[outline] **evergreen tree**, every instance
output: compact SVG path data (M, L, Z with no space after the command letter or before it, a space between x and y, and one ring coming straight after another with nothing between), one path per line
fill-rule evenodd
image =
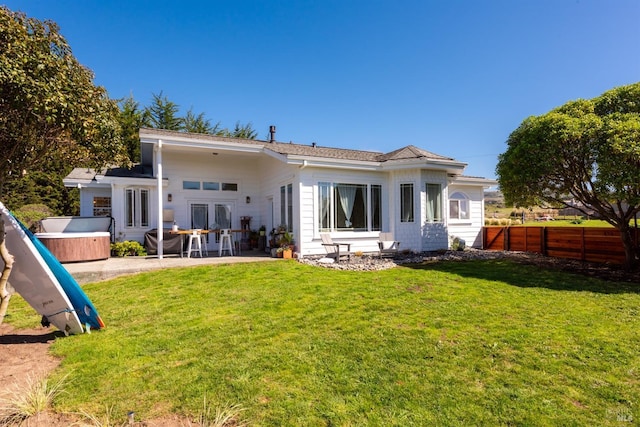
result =
M153 94L152 104L145 109L143 120L144 124L153 128L179 131L183 130L184 119L178 117L179 106L173 102L168 100L166 96L162 97L162 91L158 94Z

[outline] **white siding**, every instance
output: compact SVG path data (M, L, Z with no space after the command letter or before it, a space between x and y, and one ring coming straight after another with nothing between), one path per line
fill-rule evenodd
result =
M80 216L93 216L93 203L94 197L111 197L111 188L93 188L83 187L80 192Z
M455 237L459 237L465 240L467 246L474 247L481 247L482 244L481 237L482 228L484 220L484 189L480 186L464 186L452 184L449 188L449 195L457 191L461 192L469 197L470 209L470 219L455 219L457 220L448 219L448 227L451 238ZM449 205L447 201L447 211Z
M421 176L422 179L420 193L421 219L422 225L421 229L422 251L433 251L443 249L449 248L448 237L448 232L446 224L447 196L447 178L446 173L433 171L423 170ZM440 223L430 223L426 221L426 183L433 184L440 184L442 188L442 198L444 222Z
M421 182L421 173L419 169L405 170L391 174L390 179L390 196L391 225L388 230L382 229L393 233L395 240L400 241L400 250L410 250L416 252L422 251L421 225L422 221L421 196L424 191L424 186ZM414 194L414 221L405 223L401 222L400 209L401 211L400 184L413 184Z

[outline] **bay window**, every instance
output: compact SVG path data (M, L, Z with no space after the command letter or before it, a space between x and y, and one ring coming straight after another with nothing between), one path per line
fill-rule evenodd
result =
M442 190L440 184L436 184L426 183L426 222L442 222L443 218L442 213Z
M410 184L400 184L400 216L401 222L414 222L414 197L413 184L409 183Z
M318 226L321 231L379 231L381 227L382 208L381 199L381 185L371 184L338 183L320 182L318 186Z

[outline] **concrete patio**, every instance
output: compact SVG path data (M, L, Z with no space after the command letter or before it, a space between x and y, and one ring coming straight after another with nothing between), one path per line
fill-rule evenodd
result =
M111 257L105 260L86 262L68 263L62 264L80 284L105 280L122 275L133 274L153 270L193 266L253 262L264 262L281 260L281 258L273 258L264 252L256 251L245 251L239 256L213 256L182 258L178 255L166 255L160 260L156 256L130 257Z

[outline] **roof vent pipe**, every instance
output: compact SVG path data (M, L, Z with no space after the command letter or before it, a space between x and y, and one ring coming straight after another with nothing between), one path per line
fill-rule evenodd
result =
M275 137L276 127L275 125L271 125L269 128L270 137L270 141L268 142L272 143L275 142Z

